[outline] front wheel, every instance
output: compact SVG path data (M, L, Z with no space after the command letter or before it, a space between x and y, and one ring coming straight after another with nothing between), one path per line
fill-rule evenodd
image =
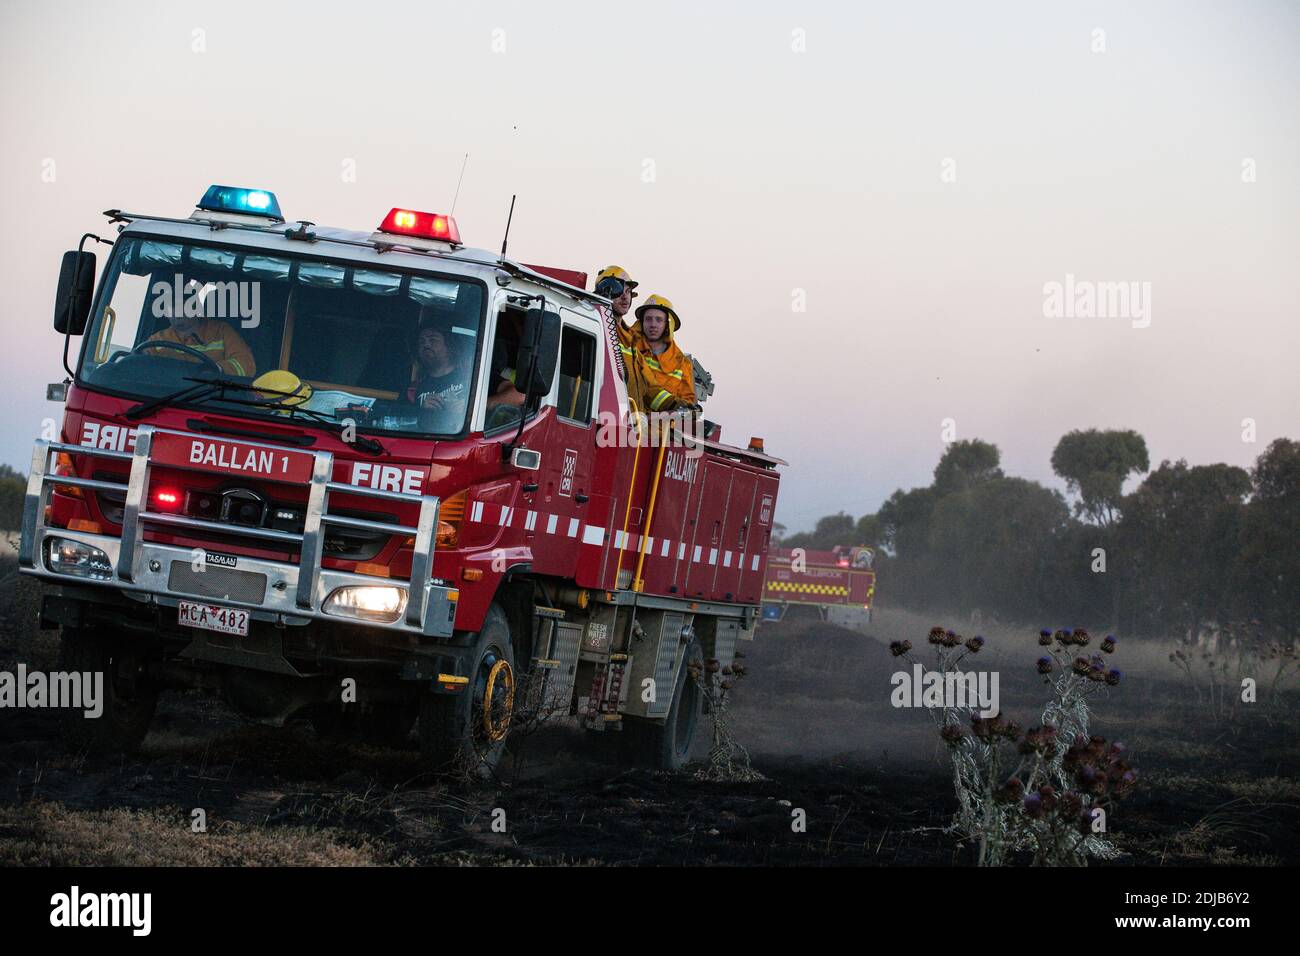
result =
M62 714L65 741L74 748L98 749L111 752L130 752L138 748L148 731L157 704L157 690L143 673L140 658L120 652L109 634L89 630L65 629L62 638L60 670L66 673L80 673L88 693L99 683L98 707L67 707ZM86 710L100 710L98 716L87 716ZM91 704L88 698L82 703Z
M421 750L426 761L436 772L468 776L472 779L486 779L491 777L503 754L514 713L518 678L509 626L504 611L494 603L489 609L470 656L469 684L457 694L427 694L421 699L418 726Z

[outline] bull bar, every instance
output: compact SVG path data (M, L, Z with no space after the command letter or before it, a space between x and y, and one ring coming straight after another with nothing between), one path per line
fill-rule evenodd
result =
M39 440L35 443L24 503L19 554L19 571L48 581L102 586L126 592L143 592L162 604L193 598L250 610L256 619L270 617L282 623L311 618L438 637L452 636L458 594L456 589L432 584L431 573L439 506L439 498L333 482L333 456L330 452L299 450L314 458L302 533L221 522L149 510L147 498L154 435L165 432L194 439L202 436L144 425L138 429L134 452ZM172 562L193 560L191 549L143 540L146 526L189 530L254 539L299 550L298 564L238 556L237 570L264 575L268 585L259 604L172 588ZM323 568L324 527L332 526L414 537L410 582ZM53 486L67 486L99 492L126 493L120 537L47 525L46 510ZM323 608L329 596L343 586L403 586L408 593L404 611L391 623L327 613ZM71 540L103 551L112 565L111 579L71 577L48 568L43 545L51 536ZM332 514L328 508L331 492L419 505L419 515L415 527ZM127 483L51 472L50 455L60 453L131 462ZM280 447L240 439L242 445L282 452Z

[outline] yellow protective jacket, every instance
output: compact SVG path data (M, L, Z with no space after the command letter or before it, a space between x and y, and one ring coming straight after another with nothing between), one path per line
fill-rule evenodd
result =
M642 333L640 320L633 326L632 346L624 352L632 351L641 382L641 395L638 401L642 410L647 412L664 411L680 406L694 406L696 401L691 360L672 339L672 321L667 322L664 335L668 348L656 355Z
M234 328L227 323L213 319L202 319L194 332L181 336L172 326L150 336L149 341L163 341L174 342L197 350L218 364L222 371L245 377L253 377L256 373L255 362L251 350ZM164 354L188 361L197 361L175 350L169 350Z

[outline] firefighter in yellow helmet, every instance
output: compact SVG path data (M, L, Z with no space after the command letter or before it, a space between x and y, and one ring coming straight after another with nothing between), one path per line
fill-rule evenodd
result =
M679 408L698 408L694 384L691 360L674 341L673 336L682 322L668 298L656 294L649 297L635 312L637 320L632 329L633 339L632 349L636 354L644 387L640 404L643 411L656 412Z
M632 299L636 297L635 289L638 283L630 279L628 273L621 266L609 265L597 274L594 292L610 300L614 318L611 327L617 338L617 344L622 354L624 366L631 365L633 360L632 343L633 336L632 327L626 323L625 317L631 309Z

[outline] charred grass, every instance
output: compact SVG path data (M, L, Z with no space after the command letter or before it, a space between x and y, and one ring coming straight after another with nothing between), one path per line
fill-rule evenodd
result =
M245 724L221 703L195 693L163 695L155 723L140 752L128 757L64 750L53 715L36 711L0 710L0 865L335 865L943 865L971 863L972 852L943 831L954 808L949 772L926 713L890 707L891 638L923 642L931 619L886 609L869 636L806 621L765 628L743 648L750 675L740 682L730 709L732 725L764 779L745 783L704 782L690 774L626 768L615 734L587 735L563 725L548 726L524 741L493 784L475 787L448 784L426 773L414 743L388 748L321 741L304 721L276 729ZM1223 720L1209 720L1155 649L1148 648L1100 710L1095 731L1127 743L1143 782L1110 823L1125 864L1293 864L1300 861L1300 751L1294 691ZM57 637L36 629L37 588L9 577L0 596L0 669L56 666ZM1037 699L1033 629L985 629L991 651L976 664L1000 670L1003 707L1029 725Z

